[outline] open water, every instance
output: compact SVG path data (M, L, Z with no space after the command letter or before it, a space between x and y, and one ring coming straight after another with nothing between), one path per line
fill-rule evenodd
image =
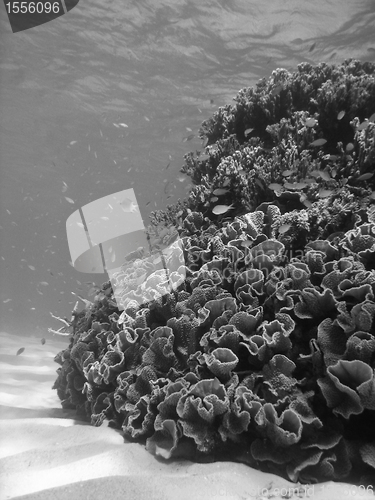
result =
M189 179L184 179L179 172L186 152L203 149L197 133L202 121L210 117L219 106L229 103L240 88L253 85L279 66L293 71L300 61L338 63L349 57L375 62L375 4L373 0L292 0L260 2L256 0L82 0L72 11L56 20L23 32L12 34L3 3L0 7L0 228L0 266L1 294L0 329L9 333L48 338L47 326L59 327L49 313L69 317L75 300L72 291L85 295L88 288L84 283L93 279L101 285L107 276L82 274L71 267L65 225L70 214L87 203L124 189L133 188L145 224L151 210L160 209L186 195L189 189Z

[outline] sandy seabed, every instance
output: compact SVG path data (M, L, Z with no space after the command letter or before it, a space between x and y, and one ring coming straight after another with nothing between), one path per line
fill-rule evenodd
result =
M375 495L371 492L349 484L329 482L308 486L291 483L280 477L255 470L243 464L228 462L220 462L204 464L184 460L162 461L149 454L141 444L125 442L120 432L105 425L97 428L76 419L74 412L61 409L59 400L55 391L51 389L55 379L58 366L53 360L55 355L68 344L64 339L50 339L42 346L40 338L16 336L0 332L0 500L15 498L49 500L67 499L72 500L90 499L133 500L272 500L309 498L314 500L373 499ZM21 354L15 355L20 347L26 348Z

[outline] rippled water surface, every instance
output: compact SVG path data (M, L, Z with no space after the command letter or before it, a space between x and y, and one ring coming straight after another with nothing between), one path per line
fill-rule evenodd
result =
M73 211L89 202L133 186L145 224L151 210L162 208L184 197L189 188L188 179L182 182L178 179L184 153L202 149L202 142L197 135L200 124L220 106L229 103L239 89L256 83L259 78L267 77L279 66L293 71L301 61L339 63L350 57L375 62L375 43L373 36L375 9L373 0L316 0L312 2L303 0L269 1L243 0L192 1L174 0L111 1L83 0L70 13L50 23L16 34L11 33L4 6L0 7L1 48L0 71L0 129L1 321L0 328L15 333L46 335L46 327L51 325L50 311L61 316L69 315L75 301L71 291L86 293L87 287L79 284L94 277L79 273L69 266L70 257L65 228L66 220ZM102 275L95 279L100 284L106 277Z

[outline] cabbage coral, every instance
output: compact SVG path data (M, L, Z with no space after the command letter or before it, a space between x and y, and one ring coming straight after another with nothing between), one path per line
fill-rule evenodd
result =
M187 155L184 168L196 185L186 203L153 214L150 232L157 239L173 241L177 227L183 248L176 257L178 266L173 291L165 290L159 270L146 268L135 254L122 278L130 285L122 301L124 312L118 311L110 283L105 283L92 304L88 303L83 311L74 313L70 345L54 358L60 366L55 386L64 408L74 408L97 426L107 419L112 426L122 429L126 437L143 441L150 452L167 460L187 452L190 459L240 459L252 466L302 483L336 480L372 485L375 475L375 270L375 209L373 205L374 141L375 65L348 60L339 66L301 64L295 74L277 69L269 79L239 93L234 106L224 106L202 125L202 134L208 141L205 153ZM237 204L229 219L215 216L210 209L212 192L221 187L223 201ZM149 274L142 282L136 280L140 266ZM142 296L148 300L141 304L133 299Z

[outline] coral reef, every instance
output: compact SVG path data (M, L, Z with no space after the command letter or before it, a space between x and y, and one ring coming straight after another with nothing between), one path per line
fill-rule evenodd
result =
M55 386L64 408L73 408L88 417L93 425L100 425L105 419L131 439L143 441L150 452L165 459L188 453L197 460L227 458L243 461L254 467L304 483L334 480L373 485L375 474L375 209L374 204L375 138L375 65L349 60L338 66L300 64L296 73L278 69L254 88L240 90L234 104L219 109L212 118L203 123L201 132L207 143L205 151L187 155L183 169L195 183L187 201L153 214L149 231L157 244L171 245L165 258L174 270L168 278L171 288L162 272L133 254L125 270L116 277L122 288L122 312L117 308L111 283L105 283L94 299L72 318L70 345L54 359L60 366ZM212 211L215 189L221 203L236 204L230 214L216 216Z

